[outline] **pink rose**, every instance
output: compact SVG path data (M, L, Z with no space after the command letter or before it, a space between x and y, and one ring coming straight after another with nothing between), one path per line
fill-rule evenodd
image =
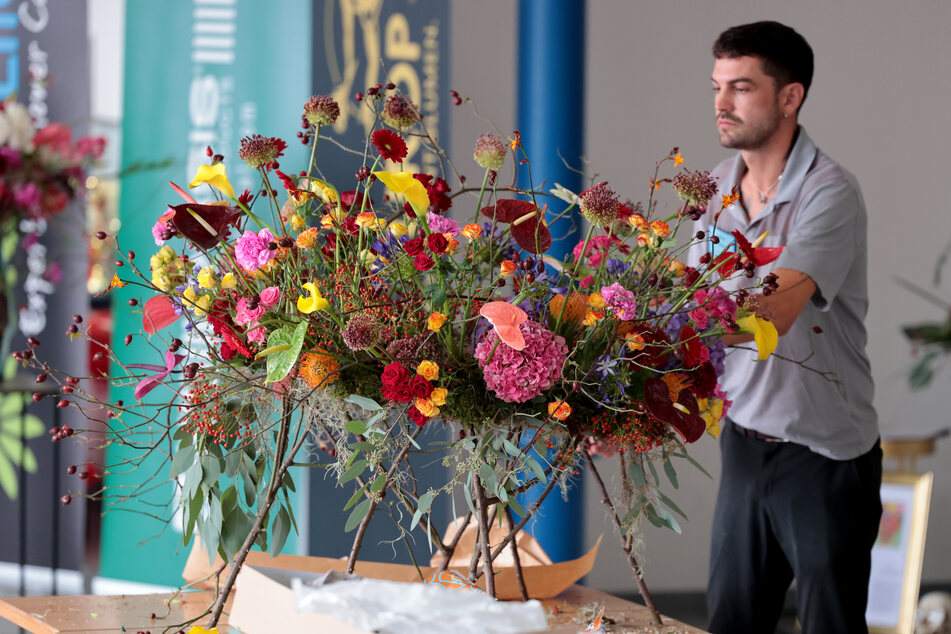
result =
M260 303L253 309L249 308L250 300L247 298L241 298L238 302L236 309L236 313L234 321L238 324L248 324L254 322L266 311L266 307Z
M247 332L247 337L248 341L258 343L264 343L266 336L266 330L264 326L259 326Z
M273 307L280 301L281 295L280 288L272 286L273 287L268 287L261 291L259 296L262 304L267 307Z

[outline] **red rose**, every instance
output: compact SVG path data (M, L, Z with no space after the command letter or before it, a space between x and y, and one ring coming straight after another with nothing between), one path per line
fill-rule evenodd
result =
M419 398L428 399L433 390L433 385L421 375L417 374L410 380L409 386L410 390L415 398Z
M342 225L345 230L352 235L357 235L359 232L359 227L356 221L356 217L348 217L343 221Z
M425 416L413 405L406 411L412 421L418 426L423 426L427 421L428 423L429 418Z
M406 382L409 378L409 371L398 362L393 362L384 367L381 380L384 386L392 386L396 384Z
M434 261L427 253L418 253L414 259L414 267L419 271L424 272L430 270L434 265Z
M403 247L408 255L415 256L421 253L423 249L423 242L420 237L416 237L404 243Z
M448 250L449 242L443 233L430 233L427 238L427 245L432 253L437 254L444 254Z

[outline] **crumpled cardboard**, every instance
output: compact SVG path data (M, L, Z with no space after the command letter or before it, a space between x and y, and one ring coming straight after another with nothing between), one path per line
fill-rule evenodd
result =
M603 535L586 554L576 559L558 563L538 563L549 559L541 549L527 544L525 550L519 548L523 577L529 597L536 599L545 599L554 597L570 587L588 573L593 567ZM253 551L248 554L246 565L313 572L346 571L346 559L281 555L272 558L266 553ZM363 577L396 581L421 582L436 572L436 567L422 567L418 569L411 565L376 562L358 561L353 572ZM199 582L223 564L218 556L213 565L208 565L208 556L204 553L196 539L196 543L191 552L183 571L185 582L203 589L215 589L214 577ZM513 565L500 565L502 556L494 562L496 598L503 600L521 600L521 594ZM452 566L464 575L468 573L469 555L465 555L465 566ZM480 578L476 585L484 589L485 578ZM226 569L221 578L225 578L230 570ZM495 531L490 531L491 539Z

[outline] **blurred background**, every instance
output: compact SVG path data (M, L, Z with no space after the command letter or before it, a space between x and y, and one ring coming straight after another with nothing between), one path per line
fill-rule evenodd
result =
M869 346L883 435L912 438L939 434L950 424L945 396L951 375L939 358L929 387L912 391L907 378L917 357L901 330L904 324L948 319L948 308L927 302L897 281L905 278L951 302L951 284L932 285L935 264L950 240L947 152L951 139L947 115L951 76L941 68L951 57L945 26L951 21L951 3L927 0L901 5L883 0L692 2L449 0L167 0L159 4L133 0L0 1L0 60L7 59L3 96L14 94L34 115L69 124L75 134L104 135L108 144L98 166L84 178L85 197L49 223L42 266L38 249L17 246L18 307L42 307L44 325L35 333L63 367L90 376L96 348L63 337L75 312L93 323L101 338L118 342L139 327L120 291L96 299L116 271L110 242L95 240L95 232L119 233L123 248L151 254L149 229L170 199L166 181L189 182L208 145L233 158L241 137L254 132L283 137L293 144L302 104L312 94L332 94L353 108L352 94L384 79L378 60L420 105L462 172L478 173L470 154L478 134L495 130L511 135L530 99L541 113L548 107L580 106L572 129L548 130L547 148L557 148L560 135L580 135L587 170L633 201L646 199L655 162L678 145L689 169L710 169L729 154L717 144L710 87L711 44L723 28L769 18L791 25L806 37L815 51L817 72L800 120L820 148L858 177L869 214ZM178 584L186 553L177 544L182 536L137 512L110 512L100 521L101 509L80 496L97 482L95 443L68 438L51 443L48 428L87 428L72 408L59 413L51 396L34 405L29 398L36 386L8 375L0 405L0 472L15 467L16 496L0 491L0 586L5 594L124 592ZM683 468L675 501L689 516L681 534L645 526L643 553L647 583L668 613L702 604L719 462L716 441L706 436L691 451L713 477ZM598 561L585 584L621 596L633 596L635 587L591 481L579 479L571 521L580 536L564 553L583 552L605 533ZM934 453L917 460L917 470L935 472L922 579L924 588L951 588L951 473L946 446L939 440ZM299 489L301 534L284 552L340 557L349 543L336 516L349 494L316 479ZM573 33L533 43L542 49L526 52L523 18L532 11L559 12L569 5L582 13ZM544 55L544 48L577 50L579 68L570 76L540 84L520 70L520 55ZM19 445L2 438L33 426L20 422L20 403L43 423L43 434L25 443L36 463L34 472L18 468ZM358 110L346 109L338 135L364 134ZM473 102L455 107L450 89ZM390 549L380 547L371 558L391 558ZM22 285L38 276L53 286ZM232 179L239 192L250 177ZM548 530L571 532L566 523Z

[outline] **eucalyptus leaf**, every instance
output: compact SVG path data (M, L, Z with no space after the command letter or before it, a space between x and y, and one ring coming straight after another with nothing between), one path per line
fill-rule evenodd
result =
M428 490L427 492L420 496L417 508L413 516L409 529L413 530L424 514L428 512L431 506L435 494L433 490Z
M217 482L224 470L224 460L211 455L207 454L202 456L200 460L203 472L203 483L210 486Z
M343 484L357 478L365 469L367 465L367 460L357 460L339 477L338 482L339 484Z
M345 532L349 532L355 529L366 516L369 512L370 506L372 502L372 498L366 498L355 507L348 517L345 527Z
M267 343L268 348L287 345L287 349L277 350L267 356L267 369L266 382L270 383L283 380L289 373L296 363L300 354L306 334L308 325L308 321L301 321L296 328L285 326L270 332Z
M372 411L383 410L384 408L372 399L355 394L352 394L342 400L344 401L358 406L367 411Z
M227 518L237 506L237 491L234 486L230 486L223 491L221 495L221 510L223 518Z
M665 508L662 506L658 506L657 511L663 520L676 534L682 534L682 530L679 524L673 515Z
M680 515L685 520L689 519L686 515L670 498L659 491L656 491L661 501L668 507Z
M345 423L345 429L350 432L356 435L361 435L365 434L369 426L368 426L367 422L359 420L350 420Z
M350 509L359 500L363 497L368 485L365 484L358 488L348 501L342 511L346 511Z
M272 558L280 553L288 536L290 528L290 519L287 510L281 505L272 525L270 539L271 537L270 552Z
M225 455L225 475L229 478L233 478L236 476L241 465L243 451L239 450L234 450Z
M219 545L225 552L225 559L232 560L234 556L242 547L253 526L253 522L241 509L236 507L225 519L222 525L222 535Z
M193 445L189 445L184 448L177 451L173 457L170 469L170 477L174 478L183 473L193 465L195 461L195 449Z
M663 459L665 473L675 489L679 489L679 485L676 471L666 451L664 451L662 455Z
M642 467L638 462L633 462L631 466L630 474L633 481L639 486L646 486L646 478Z
M381 491L385 487L387 479L386 474L381 473L373 482L370 487L371 493L377 493Z
M253 505L256 498L256 486L253 480L247 471L243 471L242 474L243 486L246 505L250 507Z

